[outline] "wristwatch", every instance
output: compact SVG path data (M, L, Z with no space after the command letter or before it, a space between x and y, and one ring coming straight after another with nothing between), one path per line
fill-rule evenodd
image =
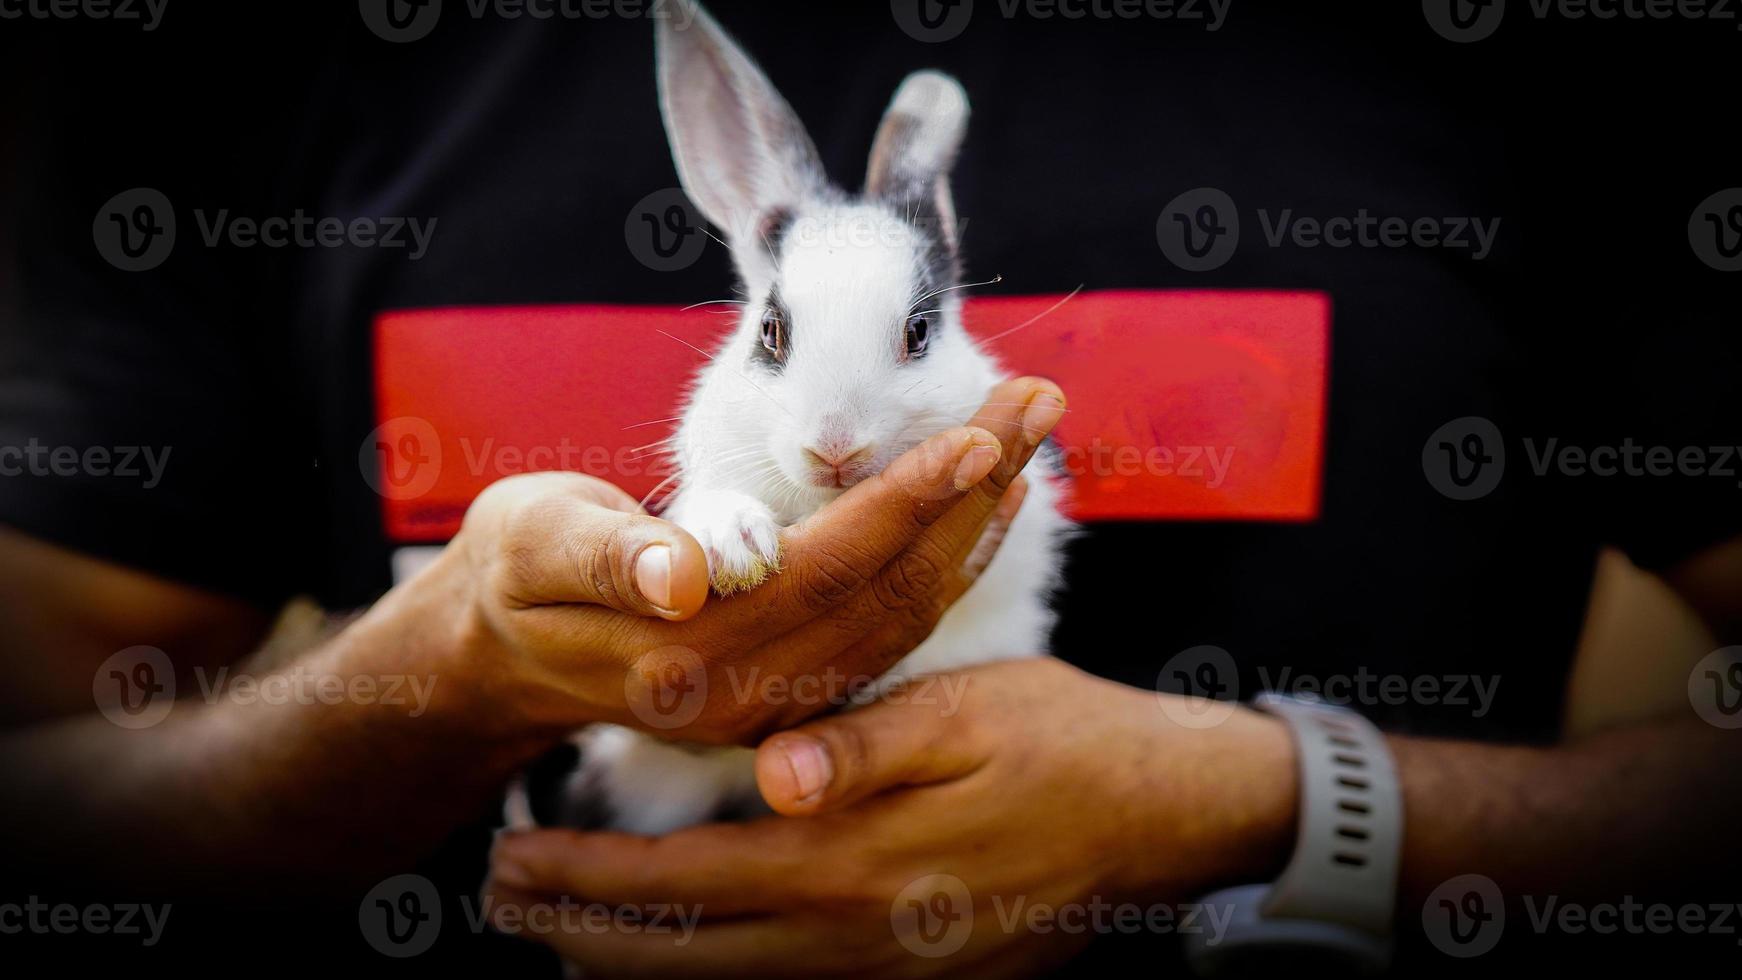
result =
M1299 757L1300 819L1293 859L1274 883L1229 888L1207 896L1201 902L1228 923L1219 935L1191 934L1184 937L1188 961L1199 976L1224 976L1286 965L1291 971L1308 962L1365 974L1380 974L1389 964L1403 822L1402 802L1391 754L1382 734L1358 712L1314 700L1267 692L1254 699L1253 707L1282 719L1289 727Z

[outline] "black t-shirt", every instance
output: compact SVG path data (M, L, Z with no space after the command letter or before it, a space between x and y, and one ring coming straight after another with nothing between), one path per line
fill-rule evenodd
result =
M1689 248L1689 214L1712 193L1735 184L1728 98L1738 35L1713 23L1510 20L1494 38L1460 46L1435 35L1415 3L1234 5L1218 28L1175 19L1009 17L987 2L958 39L922 44L898 28L888 4L717 3L714 8L803 117L835 181L857 187L879 113L906 72L935 65L959 76L975 105L954 185L971 270L1003 275L1005 291L1042 294L1089 288L1304 289L1326 293L1333 309L1321 516L1311 522L1099 523L1073 546L1056 652L1089 669L1146 688L1173 654L1205 644L1230 652L1244 693L1287 676L1479 678L1498 684L1491 704L1362 704L1391 728L1492 739L1552 739L1597 549L1611 543L1656 568L1742 532L1737 476L1538 476L1525 445L1720 447L1737 440L1735 286ZM0 362L0 446L171 447L159 480L29 474L0 478L0 521L91 554L266 604L307 593L336 608L366 605L390 583L380 498L358 474L357 448L374 426L370 324L383 309L534 303L689 303L724 295L731 273L723 248L678 272L655 272L624 247L624 217L648 193L677 184L655 101L651 25L643 18L477 16L453 3L427 38L395 45L372 34L351 4L173 8L151 33L120 23L41 21L13 25L7 232L0 253L14 268ZM425 255L406 249L206 246L194 213L266 216L439 218ZM1272 245L1258 213L1500 220L1491 248ZM1199 186L1221 189L1243 208L1244 236L1231 261L1210 272L1183 271L1157 247L1157 216L1174 197ZM93 218L115 194L143 186L173 201L180 245L151 271L120 271L94 247ZM1475 501L1452 500L1424 471L1424 446L1442 425L1472 415L1493 421L1510 457L1500 487Z

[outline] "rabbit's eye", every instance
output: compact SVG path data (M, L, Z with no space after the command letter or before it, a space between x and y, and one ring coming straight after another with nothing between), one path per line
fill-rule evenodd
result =
M786 329L785 324L779 313L771 308L764 313L761 323L761 341L764 349L778 362L784 360L786 345Z
M905 333L905 344L907 357L912 358L919 357L926 352L929 342L931 327L929 316L925 315L919 315L910 318L907 323Z

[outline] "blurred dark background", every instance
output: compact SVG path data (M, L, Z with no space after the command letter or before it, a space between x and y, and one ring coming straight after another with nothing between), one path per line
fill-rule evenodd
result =
M1484 416L1508 436L1589 445L1723 446L1739 440L1737 279L1704 266L1688 247L1689 214L1714 191L1740 185L1734 103L1742 38L1732 22L1537 20L1519 3L1493 38L1459 46L1435 34L1416 2L1234 3L1217 31L1182 21L1006 18L987 0L958 39L927 45L902 32L887 3L710 3L805 120L835 181L857 187L877 120L897 82L912 69L938 66L962 78L975 110L954 186L972 279L1002 275L1004 293L1062 293L1072 288L1311 289L1329 294L1334 310L1323 511L1315 523L1100 524L1074 546L1056 652L1083 667L1144 688L1179 650L1211 643L1234 655L1246 694L1279 671L1501 676L1492 714L1447 705L1368 709L1390 729L1498 740L1550 741L1560 730L1563 693L1597 553L1609 545L1654 568L1742 532L1735 479L1576 479L1532 476L1516 440L1507 481L1481 502L1447 500L1422 475L1423 440L1452 418ZM117 506L111 486L69 485L76 522L21 509L28 530L84 550L269 604L307 593L334 610L367 605L390 582L377 498L355 474L355 448L372 426L368 324L381 309L514 303L690 303L724 295L731 268L717 246L683 272L654 272L623 246L624 217L645 194L676 183L654 97L651 26L644 18L474 19L454 0L429 37L397 46L369 33L353 3L204 4L172 0L157 30L97 22L1 20L0 434L178 446L177 482L154 500ZM174 200L190 242L193 212L439 215L440 231L420 262L370 249L181 249L158 271L128 275L105 265L92 246L91 216L116 192L153 186ZM265 970L354 961L375 969L546 967L541 955L504 940L457 938L448 952L401 964L376 957L356 936L354 903L230 909L162 955L190 962L247 951ZM1480 261L1455 250L1267 247L1253 211L1503 219L1494 252ZM1183 190L1221 188L1242 207L1245 239L1231 262L1211 273L1182 272L1156 246L1156 217ZM1574 950L1524 938L1519 961L1563 963L1630 952L1627 938ZM481 865L482 828L437 865L457 895Z

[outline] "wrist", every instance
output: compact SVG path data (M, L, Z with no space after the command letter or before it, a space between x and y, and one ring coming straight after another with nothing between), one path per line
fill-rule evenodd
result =
M484 608L472 569L461 548L451 546L414 577L393 589L341 636L344 657L354 669L420 676L431 685L431 699L423 718L435 733L464 735L471 752L515 766L535 756L576 726L534 723L525 710L532 699L519 696L520 683L511 652Z
M1183 728L1161 714L1153 740L1144 749L1154 774L1135 789L1150 802L1142 818L1140 854L1149 860L1132 863L1128 889L1150 898L1173 901L1195 898L1219 887L1271 880L1285 867L1292 853L1296 837L1300 791L1296 750L1286 726L1279 720L1242 706L1236 707L1222 723L1200 729Z
M1299 820L1300 788L1298 751L1286 724L1280 719L1243 706L1217 731L1224 737L1221 796L1225 807L1227 861L1212 884L1232 884L1273 880L1287 864L1295 848Z

